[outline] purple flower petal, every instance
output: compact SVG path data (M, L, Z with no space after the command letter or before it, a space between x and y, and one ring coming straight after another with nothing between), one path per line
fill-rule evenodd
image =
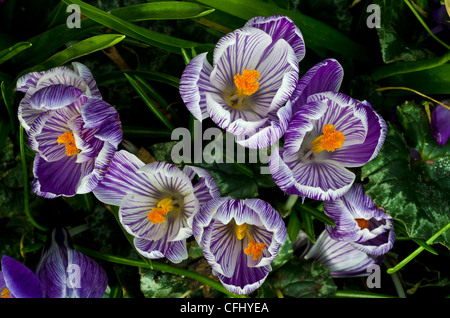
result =
M382 210L377 207L370 197L365 194L362 184L354 184L344 196L334 201L328 201L324 202L324 213L335 221L336 226L326 226L327 231L332 239L350 242L356 247L371 255L383 255L393 246L395 239L395 233L393 227L393 219Z
M91 258L73 249L69 234L64 228L56 228L52 232L44 249L36 271L36 274L39 278L48 298L101 298L105 292L107 285L107 276L105 271Z
M292 96L294 113L303 105L307 102L307 98L311 95L318 93L329 91L333 91L338 92L342 83L344 72L342 67L339 62L334 59L327 59L318 63L307 71L300 79L293 95Z
M48 109L46 110L62 108L69 105L76 101L83 93L82 91L72 86L68 86L60 84L43 87L43 88L33 93L30 98L29 103L32 108L39 109Z
M298 28L290 18L285 16L277 15L278 16L264 17L255 17L248 21L245 25L245 27L253 27L258 28L268 33L272 38L274 43L281 39L286 40L293 49L299 62L304 58L305 54L305 47L303 37L301 32Z
M280 247L286 239L286 229L283 221L277 211L272 208L269 204L259 199L237 200L219 197L209 201L201 207L201 211L194 218L193 229L194 237L202 248L206 259L213 269L213 274L218 276L225 288L235 293L244 294L252 292L263 283L271 269L270 264L276 256ZM261 255L255 259L244 251L251 241L264 244L265 248L261 250ZM236 236L236 226L246 223L245 229L249 232L240 239Z
M441 146L445 145L447 141L450 136L450 110L438 104L432 112L431 117L431 131L433 136L437 142Z
M329 268L331 277L352 277L367 276L372 273L371 266L376 265L380 266L384 258L383 256L371 256L356 248L347 242L333 240L325 229L319 236L314 244L305 256L305 259L310 260L314 260Z
M180 241L168 242L164 240L159 240L155 241L135 237L134 244L139 253L148 258L153 259L157 259L165 257L170 261L174 263L179 263L184 260L188 258L188 254L185 240Z
M212 199L220 196L220 192L218 187L213 178L207 171L201 168L193 166L188 166L188 165L184 167L183 172L186 173L194 185L194 193L196 197L199 201L200 206ZM198 182L194 183L194 180L197 175L200 179Z
M181 77L179 86L180 94L186 106L196 119L201 121L204 119L210 117L206 109L206 98L205 93L210 92L218 93L218 91L210 82L210 76L212 71L212 67L206 58L207 53L202 53L193 58L186 67Z
M1 261L2 272L5 285L8 289L11 295L15 298L44 298L44 293L39 280L36 276L31 270L21 263L14 259L6 255L3 255Z

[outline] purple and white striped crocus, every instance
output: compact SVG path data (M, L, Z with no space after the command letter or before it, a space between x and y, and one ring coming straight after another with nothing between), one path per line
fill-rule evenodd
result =
M325 201L323 205L323 212L335 222L335 226L326 225L326 228L331 238L340 241L344 241L370 255L383 255L392 248L396 237L393 225L393 218L382 209L377 207L373 200L365 194L364 189L362 184L355 184L341 197L333 201Z
M435 139L440 146L444 146L449 138L450 136L450 109L438 104L432 112L431 117L431 121L430 125L432 134ZM450 107L450 101L444 101L442 102Z
M337 278L366 276L370 275L375 265L379 267L384 259L384 255L369 255L345 241L339 241L332 239L325 229L319 236L316 241L309 250L304 257L305 259L318 262L328 268L331 276Z
M194 236L202 249L206 259L211 266L214 275L218 276L224 287L231 292L238 294L247 294L257 289L265 280L271 270L271 263L277 255L280 247L284 244L287 234L285 224L277 211L271 205L260 199L235 199L219 197L211 200L201 207L201 211L194 218L193 228Z
M20 262L4 254L1 259L0 284L0 298L45 298L45 294L38 277L34 274L32 270Z
M82 64L74 62L73 69L64 66L51 69L47 71L30 73L21 77L17 83L17 90L26 93L19 106L18 111L19 121L27 133L30 146L36 153L33 170L34 174L33 190L36 194L48 198L54 198L60 196L71 196L92 191L98 184L106 172L109 164L122 138L122 130L119 116L114 107L103 101L94 79L88 68Z
M270 171L275 182L286 193L323 201L334 200L342 196L349 190L355 179L355 174L346 168L360 167L374 158L378 153L384 142L386 134L386 124L383 118L374 111L369 103L356 100L344 94L335 92L325 92L307 96L307 104L302 104L294 115L284 137L284 146L272 152L269 162Z
M122 150L117 152L112 161L107 174L100 185L92 192L102 203L119 206L119 220L126 231L134 236L134 244L138 252L147 258L156 259L165 257L174 263L178 263L187 258L186 239L192 236L192 224L194 216L199 212L200 205L220 194L218 189L212 177L202 168L187 166L182 170L172 164L165 162L156 162L145 164L134 155L126 151ZM195 178L199 178L201 180L196 183Z
M36 269L36 273L46 298L102 298L107 288L108 278L104 269L96 262L91 258L74 249L69 233L64 227L57 227L52 230L47 241Z
M291 111L284 108L293 93L298 81L299 65L305 54L305 48L302 34L290 18L278 15L269 17L256 17L250 20L241 28L229 33L220 39L215 47L212 66L207 59L207 53L200 54L191 60L182 74L180 82L180 94L186 106L196 119L200 121L210 117L218 126L237 137L237 142L246 147L253 148L265 148L277 142L282 136L285 130L284 124Z

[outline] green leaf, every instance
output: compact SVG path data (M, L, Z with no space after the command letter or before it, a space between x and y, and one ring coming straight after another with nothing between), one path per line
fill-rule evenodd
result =
M384 208L386 212L404 224L410 237L426 240L450 222L450 208L448 201L450 194L450 144L440 147L431 135L427 115L422 107L412 102L406 102L397 108L400 121L404 129L404 134L389 123L385 142L380 152L376 158L362 167L362 179L368 178L368 183L364 186L367 194L371 197L377 205ZM450 233L445 232L435 242L450 247ZM421 158L415 160L411 155L411 151L419 153Z
M132 5L112 10L109 13L119 18L129 21L159 20L182 19L189 19L198 18L209 14L215 10L213 9L193 3L187 2L159 1L157 2Z
M372 73L372 78L376 81L391 76L408 73L431 69L435 67L443 65L449 61L450 61L450 51L440 57L425 59L417 61L406 62L402 61L383 66L379 68Z
M414 61L422 59L426 57L424 51L420 48L418 43L423 31L417 32L418 28L412 28L410 26L418 23L408 7L402 0L397 1L375 0L372 2L380 7L380 11L381 27L376 29L379 39L383 61L386 63L390 63L398 61Z
M139 95L144 102L158 119L171 131L175 129L174 125L166 118L158 108L155 103L151 100L147 94L147 93L142 87L142 80L138 81L136 77L135 76L135 80L125 73L125 77L127 78L129 82Z
M303 259L295 258L271 274L261 288L265 298L272 288L273 289L277 290L277 294L281 294L284 298L317 298L334 296L336 292L337 288L332 278L329 274L328 268L317 262L313 261L313 262Z
M316 51L319 55L323 55L325 49L333 52L341 54L345 57L365 61L369 59L370 54L365 47L347 37L339 31L331 27L325 23L302 14L296 11L283 9L276 5L260 0L248 0L244 1L238 0L219 1L211 0L199 0L198 2L202 3L245 20L248 20L256 16L268 16L280 14L281 15L289 16L300 29L304 37L306 47Z
M124 35L112 34L106 34L104 35L100 35L94 36L76 43L61 51L55 54L48 59L42 63L26 70L20 74L24 74L35 71L43 71L58 66L63 65L73 60L86 55L91 54L97 51L105 49L114 45L122 41L125 37Z
M146 298L178 298L185 294L186 292L190 290L190 281L183 277L177 275L173 275L162 273L152 270L148 269L140 268L140 283L142 292Z
M33 45L29 42L20 42L7 49L0 51L0 64L1 64L12 58L14 56L24 50L27 49Z
M62 0L67 4L75 4L79 5L84 15L90 19L100 24L110 28L125 35L155 46L175 53L180 54L180 48L188 48L202 46L202 44L177 38L163 34L138 26L130 22L108 13L101 10L82 1L76 0Z
M431 68L418 71L400 74L386 78L386 86L399 87L406 87L417 91L423 94L431 95L436 94L450 94L450 64L444 64ZM391 91L391 94L401 95L410 94L410 92L399 90Z

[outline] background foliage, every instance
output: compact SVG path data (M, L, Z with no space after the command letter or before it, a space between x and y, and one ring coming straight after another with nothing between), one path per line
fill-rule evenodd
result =
M259 173L261 164L202 164L216 179L222 194L240 198L259 197L269 202L280 211L288 227L289 238L273 265L274 269L264 284L252 297L449 297L449 231L445 231L450 223L450 143L440 148L431 135L427 111L435 107L427 98L404 89L384 89L391 87L405 87L430 96L439 101L450 98L450 33L448 27L432 37L424 26L431 29L438 24L431 14L440 1L362 0L202 0L196 1L80 0L8 0L0 5L0 77L2 97L0 101L0 254L7 254L34 269L48 228L62 223L70 230L77 249L97 259L108 272L109 284L106 297L205 297L220 298L228 296L217 282L195 241L189 241L189 259L178 265L145 260L138 256L117 221L117 208L103 205L91 194L49 200L38 197L30 191L34 153L30 148L17 120L17 107L22 96L14 90L17 78L27 72L43 70L75 61L83 63L91 69L104 98L118 110L123 124L125 142L120 146L137 154L143 161L162 160L170 161L171 131L178 126L193 129L193 121L178 93L179 79L187 62L196 54L208 51L211 58L215 43L225 34L242 26L252 17L282 14L291 17L303 33L308 51L300 65L302 73L324 58L336 58L343 66L345 73L341 91L357 99L366 100L388 121L388 137L378 157L355 172L374 201L396 219L397 242L386 256L380 289L368 289L364 278L332 279L326 267L301 259L305 244L312 244L329 221L321 210L321 202L306 200L288 209L283 205L287 198L275 185L270 177ZM79 4L83 17L80 28L68 28L66 22L69 14L66 10L68 4ZM381 7L381 28L369 28L366 22L372 12L365 12L371 2ZM214 125L206 120L203 129ZM400 263L401 269L391 268Z

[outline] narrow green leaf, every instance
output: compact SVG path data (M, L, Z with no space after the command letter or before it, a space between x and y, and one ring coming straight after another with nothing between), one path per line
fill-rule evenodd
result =
M276 5L260 0L245 0L247 1L237 0L219 1L211 0L199 0L199 2L229 14L243 19L248 20L256 16L270 16L279 14L289 16L300 29L304 37L306 47L311 49L321 54L326 50L341 54L346 57L364 61L370 61L371 53L363 46L347 37L339 31L331 27L325 23L305 15L297 11L283 9Z
M166 50L179 54L180 54L180 48L189 48L199 46L203 45L202 44L173 37L156 32L139 26L106 12L79 0L62 0L67 4L75 4L79 5L84 15L90 19L100 24L110 28L125 35Z
M293 243L296 240L301 227L301 223L297 213L295 211L292 213L290 213L287 228L287 232L290 239Z
M13 57L22 51L32 46L32 43L28 42L20 42L15 44L9 48L0 51L0 64L4 63L5 62Z
M144 89L136 82L137 81L128 75L129 74L124 73L125 77L127 78L129 82L152 112L153 112L160 121L171 131L175 129L174 125L165 117L153 102L148 96Z
M298 203L294 207L299 211L308 213L318 220L328 225L334 226L336 225L334 221L322 212L313 207L310 206L306 204Z
M300 212L301 218L303 222L302 223L304 231L305 232L312 243L315 243L315 235L314 226L312 218L312 215L304 210L301 210Z
M379 68L372 73L372 78L376 81L391 76L408 73L431 69L435 67L440 66L447 63L450 59L450 51L440 57L428 59L424 59L416 61L406 62L405 61L393 63L388 65L385 65Z
M13 94L12 90L7 89L5 83L6 82L1 82L0 88L1 90L2 97L8 113L10 121L10 128L12 132L15 132L15 122L16 120L15 115L12 108L13 99L11 94Z
M113 72L110 72L102 74L96 74L96 81L98 86L105 86L111 84L118 83L124 81L128 81L124 75L125 73L129 75L137 75L148 80L167 84L177 89L179 86L180 79L176 77L162 73L153 71L117 71Z
M21 76L30 72L47 70L51 68L66 64L67 63L82 56L94 53L94 52L105 49L114 45L122 41L125 37L124 35L112 34L107 34L101 35L94 36L79 42L55 54L41 64L32 67L22 72L17 78Z
M182 19L189 19L198 18L212 13L215 10L195 3L187 2L160 1L158 2L132 5L112 10L109 13L119 18L129 21L159 20Z

